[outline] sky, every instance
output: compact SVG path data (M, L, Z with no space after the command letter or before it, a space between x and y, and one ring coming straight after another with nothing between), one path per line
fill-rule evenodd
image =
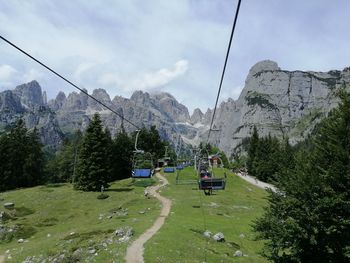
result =
M236 8L238 0L77 0L29 0L0 0L0 34L51 67L82 88L87 89L89 93L98 88L104 88L112 97L117 96L130 97L134 91L141 90L153 93L162 91L171 93L177 100L187 106L191 112L198 107L203 111L214 106ZM266 59L275 60L282 69L299 70L326 71L350 66L350 29L348 15L350 8L350 1L346 0L327 1L323 0L242 0L241 8L237 24L221 94L220 101L230 98L237 99L243 87L250 68L259 61ZM67 94L76 90L4 42L0 40L0 92L35 79L47 93L48 98L54 98L60 90Z

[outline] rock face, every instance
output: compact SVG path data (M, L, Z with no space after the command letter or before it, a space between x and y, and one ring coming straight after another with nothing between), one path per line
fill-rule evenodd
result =
M269 61L262 61L252 67L246 79L245 86L237 101L229 100L221 104L216 119L216 124L220 128L220 132L214 133L213 137L210 141L214 142L227 153L237 152L243 138L249 137L254 126L256 126L260 135L266 135L270 134L279 137L288 136L292 143L303 140L308 133L312 130L315 124L333 108L338 104L339 100L336 95L336 91L340 88L345 87L349 88L350 80L350 71L348 67L342 71L330 71L325 73L319 72L289 71L281 70L275 62Z
M59 126L57 121L55 112L49 108L46 103L46 94L42 92L40 85L35 81L34 81L18 86L13 90L7 90L0 93L0 129L6 128L7 126L11 125L21 118L25 121L27 128L31 129L37 127L42 142L46 147L56 149L61 142L64 135Z
M297 71L287 71L279 68L276 62L266 60L255 64L249 72L243 90L237 100L229 99L218 107L214 121L215 131L211 132L210 142L225 151L228 155L239 152L242 139L250 136L254 126L258 127L259 135L273 135L280 137L288 136L291 142L295 143L304 139L318 121L340 102L336 95L336 91L340 88L345 87L349 89L350 83L350 67L341 71L335 70L327 72ZM11 91L0 92L0 130L22 116L29 128L38 127L41 134L43 143L57 147L63 137L62 131L71 132L78 129L85 130L93 114L99 112L104 123L114 135L123 128L129 133L136 129L127 122L109 111L82 92L73 92L67 95L60 91L56 98L46 103L46 94L42 93L40 85L35 81L17 87ZM161 93L151 94L140 91L135 91L130 99L117 96L111 100L106 91L102 89L93 90L92 95L117 112L140 127L155 125L163 139L170 140L176 146L179 136L183 142L192 145L197 145L202 141L206 141L213 110L209 109L204 113L199 109L195 109L191 117L186 107L180 103L169 93Z

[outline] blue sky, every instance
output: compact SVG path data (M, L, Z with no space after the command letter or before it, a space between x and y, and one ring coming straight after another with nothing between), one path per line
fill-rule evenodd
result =
M205 110L214 106L215 100L235 11L237 0L93 0L89 1L51 0L12 1L0 0L0 34L32 54L89 92L96 88L104 88L113 97L117 95L128 97L136 90L152 92L166 91L171 93L182 103L189 107L190 111L197 107ZM350 28L348 20L350 1L344 0L327 1L323 0L297 0L293 1L273 0L243 0L222 92L221 100L225 100L229 97L237 98L241 90L250 67L260 60L269 59L276 61L281 68L291 70L327 71L331 69L342 69L350 65ZM70 92L74 89L16 51L5 43L0 42L0 91L36 79L47 92L49 99L55 97L59 90Z

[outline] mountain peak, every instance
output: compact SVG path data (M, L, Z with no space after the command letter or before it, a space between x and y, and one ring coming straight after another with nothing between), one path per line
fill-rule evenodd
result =
M264 60L259 62L258 62L254 65L251 68L249 72L248 78L258 73L263 71L267 71L280 70L280 69L277 63L271 60Z
M37 81L33 79L33 81L17 86L13 92L19 97L23 106L29 108L33 107L38 105L41 106L44 104L42 91L41 87Z

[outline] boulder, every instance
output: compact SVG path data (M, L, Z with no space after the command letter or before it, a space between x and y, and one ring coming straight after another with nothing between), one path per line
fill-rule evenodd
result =
M217 233L213 236L213 239L218 242L225 242L225 238L223 233L219 232Z
M4 207L7 209L13 209L15 206L16 205L12 202L8 202L4 204Z

